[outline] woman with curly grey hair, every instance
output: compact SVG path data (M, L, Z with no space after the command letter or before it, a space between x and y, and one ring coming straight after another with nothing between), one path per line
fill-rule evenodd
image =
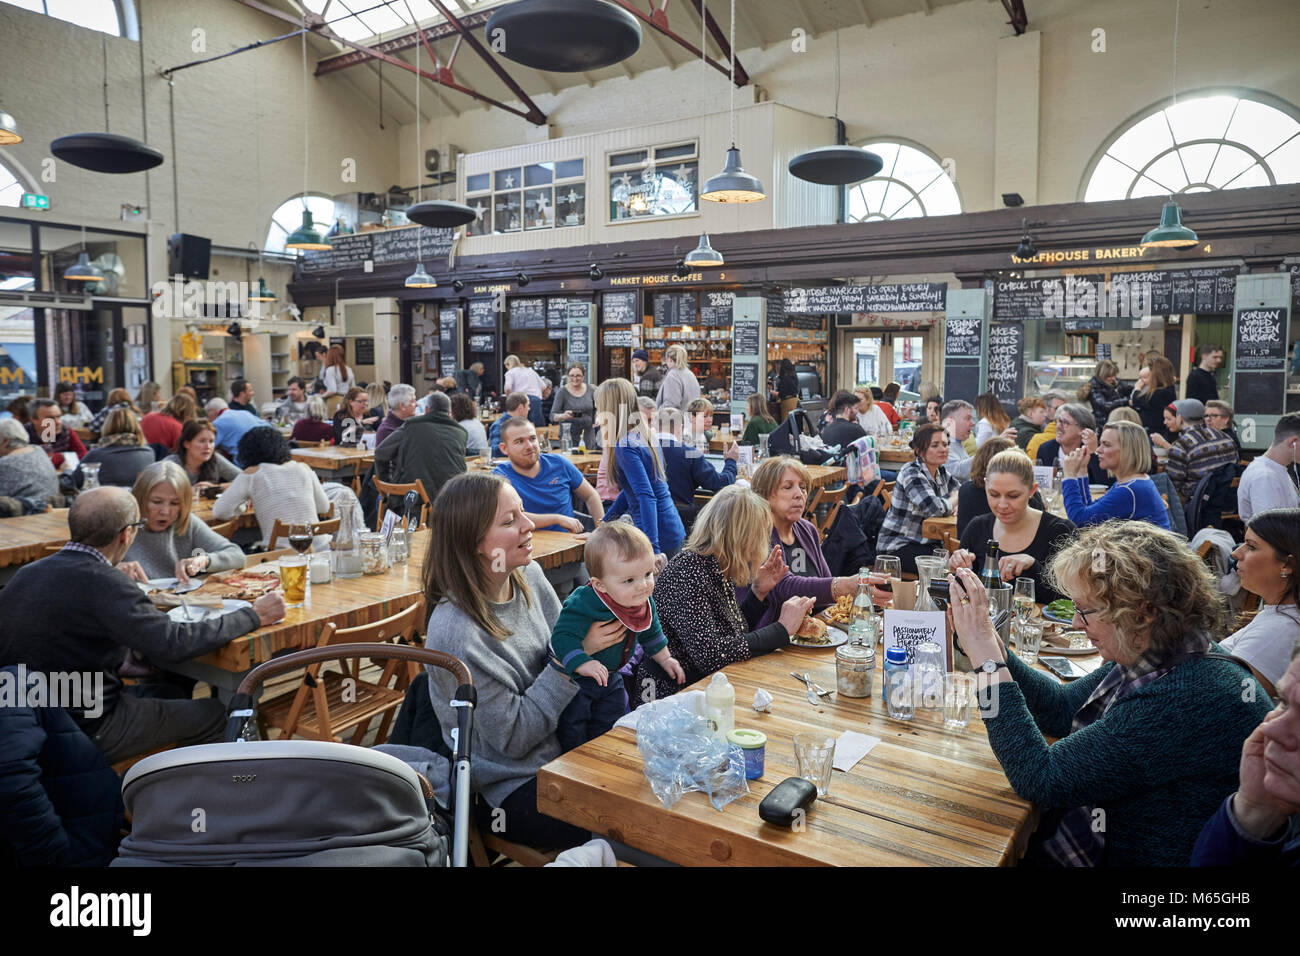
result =
M1074 624L1086 632L1105 662L1088 676L1066 685L1006 653L989 621L987 594L974 573L962 568L949 578L953 602L950 619L978 675L980 708L991 745L1016 793L1044 808L1043 821L1031 842L1029 860L1047 865L1186 866L1202 824L1237 786L1237 765L1242 743L1269 710L1268 698L1246 668L1224 655L1215 641L1225 632L1230 612L1205 565L1178 536L1141 521L1111 521L1086 529L1053 557L1050 570L1061 592L1072 596L1076 609Z

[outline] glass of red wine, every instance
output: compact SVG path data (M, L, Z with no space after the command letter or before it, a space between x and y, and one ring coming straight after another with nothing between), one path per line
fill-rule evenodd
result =
M304 554L311 549L314 537L312 531L311 525L306 523L294 523L289 526L288 540L291 547L300 554Z

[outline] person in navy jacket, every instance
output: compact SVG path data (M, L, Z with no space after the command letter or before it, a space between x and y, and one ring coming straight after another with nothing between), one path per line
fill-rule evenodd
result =
M723 453L724 460L723 469L719 472L700 451L683 443L681 435L668 431L660 431L657 436L667 482L672 499L688 536L696 515L695 493L698 488L714 493L736 481L739 446L734 442L727 445ZM648 414L640 399L643 416Z

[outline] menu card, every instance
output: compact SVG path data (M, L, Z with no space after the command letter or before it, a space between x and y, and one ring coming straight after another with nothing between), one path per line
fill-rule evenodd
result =
M907 649L909 666L914 662L916 646L931 641L942 647L952 648L946 632L946 613L939 611L903 611L890 608L885 610L883 616L883 648L886 653L892 647L898 646Z

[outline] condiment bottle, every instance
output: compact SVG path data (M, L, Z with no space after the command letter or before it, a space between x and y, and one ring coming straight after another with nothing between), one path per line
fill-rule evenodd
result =
M734 729L734 715L735 691L724 673L719 672L714 674L706 689L705 704L705 716L709 723L711 731L716 735L724 736Z

